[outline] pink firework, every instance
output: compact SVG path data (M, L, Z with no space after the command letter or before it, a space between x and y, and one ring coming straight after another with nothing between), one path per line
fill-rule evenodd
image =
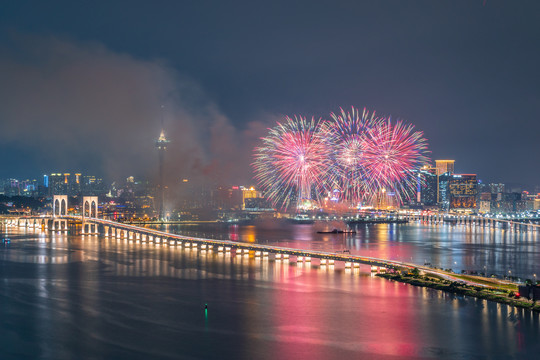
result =
M423 137L423 132L414 131L414 126L405 124L400 121L393 124L390 118L367 131L364 143L364 165L369 178L374 181L377 191L394 191L399 202L409 197L414 188L413 171L419 169L428 163L427 150L427 142Z
M270 129L267 137L262 138L263 146L255 148L255 160L253 164L257 181L275 206L286 209L295 198L299 210L308 206L312 197L312 189L316 195L321 193L324 178L329 166L328 156L329 148L320 130L321 120L309 119L294 116L294 118L286 117L284 123L279 123L274 128Z
M332 150L332 159L333 165L330 173L329 186L338 188L342 192L344 200L354 205L356 205L367 198L371 191L372 182L367 176L367 172L365 167L364 150L364 144L366 137L368 131L379 124L380 120L375 117L375 113L369 113L365 108L361 114L359 110L352 107L351 111L347 112L341 108L339 114L331 113L332 120L325 123L323 127L326 137L331 144Z

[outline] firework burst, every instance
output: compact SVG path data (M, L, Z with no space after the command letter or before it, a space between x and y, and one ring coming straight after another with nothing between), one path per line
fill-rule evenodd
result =
M256 179L270 201L278 208L287 209L292 202L296 202L297 209L304 210L309 202L326 193L334 194L335 189L341 194L341 199L350 205L367 204L382 205L380 199L393 195L396 205L409 198L415 189L416 179L414 172L429 163L427 145L422 132L414 131L414 126L400 121L393 123L390 118L379 118L365 110L361 113L353 107L349 112L342 109L338 114L332 113L330 122L301 117L285 118L285 121L270 129L267 137L262 138L263 145L255 149L255 160L253 164Z
M320 130L321 120L307 119L296 115L294 118L286 117L284 123L279 123L274 128L270 129L267 137L262 138L263 145L255 149L255 160L253 164L255 172L255 177L261 187L265 192L269 200L278 208L287 209L292 200L296 199L297 206L300 210L309 203L312 197L312 189L316 195L322 193L324 178L329 166L329 147Z
M414 126L400 121L393 123L389 118L367 131L364 143L364 165L368 176L374 183L376 191L394 191L399 203L409 198L414 188L414 178L413 171L419 169L430 161L427 156L427 142L423 137L423 132L414 131Z
M367 172L365 167L364 150L367 131L378 125L381 121L375 117L375 113L369 113L365 108L361 114L359 110L352 107L351 111L347 112L341 108L339 114L331 113L332 121L326 122L323 126L323 130L325 134L325 138L330 142L332 150L332 168L329 174L329 183L330 187L336 187L341 191L343 200L355 205L366 199L367 195L371 193L370 189L373 184L367 176Z

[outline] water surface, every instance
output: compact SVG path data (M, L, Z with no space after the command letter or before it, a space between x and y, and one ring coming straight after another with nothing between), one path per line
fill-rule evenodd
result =
M389 281L371 275L368 268L353 270L321 268L317 265L287 263L170 247L89 236L49 234L8 228L8 234L2 228L2 238L11 237L11 244L0 248L1 301L0 354L2 359L103 359L118 358L141 359L290 359L294 358L327 359L359 358L374 359L422 358L451 359L489 359L534 358L540 350L540 320L537 314L498 304ZM375 236L364 241L360 234L353 238L341 239L322 237L312 244L305 226L295 227L291 233L298 235L278 242L289 245L300 244L326 249L347 246L355 250L393 253L394 243L402 243L398 250L409 248L411 256L422 247L418 241L405 241L399 231L378 240L382 230L368 229ZM252 236L240 229L237 236ZM435 243L425 249L436 249ZM452 248L464 247L455 243Z

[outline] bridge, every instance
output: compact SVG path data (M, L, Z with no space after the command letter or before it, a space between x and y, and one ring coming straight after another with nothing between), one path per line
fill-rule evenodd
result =
M321 265L333 265L337 262L343 262L345 268L358 267L362 264L369 265L374 269L384 271L388 268L414 268L418 265L403 262L341 253L336 253L304 249L299 249L268 245L236 242L228 240L220 240L192 237L169 233L154 229L121 223L114 221L96 218L84 218L80 216L67 215L60 218L60 220L77 224L86 224L93 231L82 231L82 235L99 234L103 236L146 243L166 244L172 246L178 246L188 248L206 250L212 250L220 252L233 252L237 255L246 255L251 254L256 257L268 258L271 254L277 260L287 260L294 257L297 262L310 262L314 259L318 259ZM38 217L5 217L1 220L6 226L46 230L51 226L45 223L51 224L56 218L44 216ZM64 231L67 227L51 231Z
M283 261L294 260L298 263L309 262L316 259L321 266L335 266L338 262L344 265L345 269L352 268L359 268L361 264L371 266L371 270L384 272L388 269L401 270L409 270L417 268L426 274L430 274L456 281L462 281L450 273L426 266L405 262L339 252L340 253L249 243L244 243L227 240L221 240L201 238L168 233L159 230L92 217L71 215L57 216L43 216L3 217L2 222L7 226L56 231L65 231L69 226L73 229L81 226L80 231L82 235L100 235L106 238L113 238L141 243L149 243L160 244L183 248L198 249L202 251L215 251L225 253L231 253L237 256L250 255L256 258L268 259L271 255L277 261ZM479 218L461 218L460 223L464 225L478 224ZM60 220L72 225L56 229L54 224ZM538 224L524 224L532 231L537 231ZM497 222L506 223L510 221L498 219ZM482 222L486 226L491 226L489 222ZM436 221L445 221L440 219Z
M166 244L172 246L230 253L237 255L252 255L257 258L267 258L271 255L278 261L293 258L298 262L311 262L313 258L318 260L320 265L333 265L337 262L343 263L345 268L358 267L365 265L371 266L372 271L385 271L389 268L394 269L410 269L417 268L427 274L432 274L448 278L454 278L450 273L428 267L405 262L351 254L347 253L337 253L305 249L299 249L268 245L192 237L169 233L154 229L98 218L97 203L97 197L83 197L82 215L67 215L67 196L56 196L53 200L53 211L52 215L36 216L13 216L3 217L2 222L7 226L20 227L63 232L69 229L80 230L81 235L98 235L143 243ZM490 218L478 216L437 214L427 215L407 215L408 221L415 221L439 224L450 223L467 226L475 226L512 231L535 232L540 230L538 219L512 219Z

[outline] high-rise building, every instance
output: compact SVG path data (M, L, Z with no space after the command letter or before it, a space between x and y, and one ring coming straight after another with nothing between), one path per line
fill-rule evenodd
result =
M442 210L449 210L449 196L447 196L448 186L450 177L454 172L454 168L455 160L435 160L436 165L437 185L437 202Z
M455 160L435 160L436 163L437 175L441 175L447 173L453 174L454 172L454 166Z
M242 210L245 210L247 206L246 207L246 203L252 204L254 202L253 201L249 199L255 199L262 198L262 192L258 191L253 187L247 188L248 187L239 186L242 191Z
M450 193L449 200L450 209L467 209L471 210L476 208L477 194L477 178L476 174L454 174L449 179L449 183L448 188Z
M49 177L49 196L51 196L57 194L66 194L67 192L67 188L64 183L64 176L60 173L52 173Z
M437 204L438 182L437 169L429 166L425 166L417 172L417 186L416 203L421 204L427 206L433 206Z
M438 190L437 202L442 211L448 211L450 207L450 195L449 186L452 175L448 174L449 173L444 173L444 174L437 176L437 192Z

